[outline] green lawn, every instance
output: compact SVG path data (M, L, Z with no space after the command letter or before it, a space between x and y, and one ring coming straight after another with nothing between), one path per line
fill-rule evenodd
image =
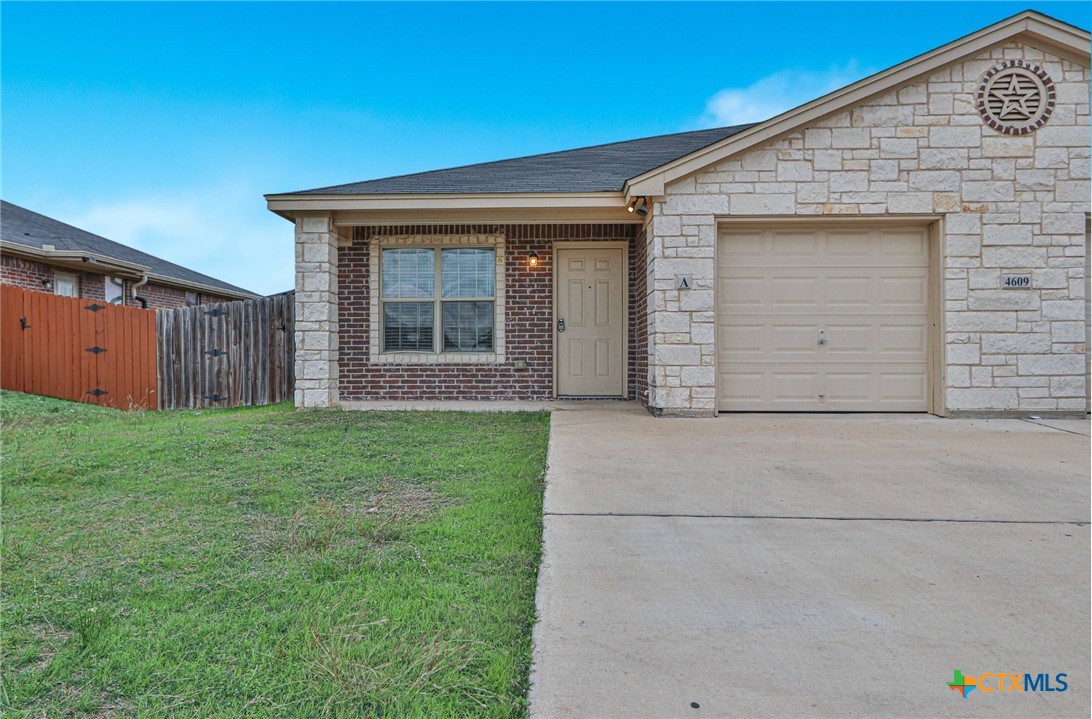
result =
M541 504L549 422L546 414L295 412L288 406L195 412L131 413L8 392L0 394L3 441L2 710L7 717L93 716L98 717L371 717L524 716L541 533Z

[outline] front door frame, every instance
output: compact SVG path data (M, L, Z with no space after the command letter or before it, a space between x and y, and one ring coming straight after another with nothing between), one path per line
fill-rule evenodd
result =
M629 341L630 309L628 305L630 277L630 241L560 241L554 240L552 251L552 314L551 321L552 355L552 395L555 400L559 398L558 356L559 346L557 327L558 315L558 286L560 264L559 257L561 252L567 249L620 249L623 257L623 275L621 284L623 325L622 330L622 357L621 361L622 391L620 397L628 399L630 387L629 376Z

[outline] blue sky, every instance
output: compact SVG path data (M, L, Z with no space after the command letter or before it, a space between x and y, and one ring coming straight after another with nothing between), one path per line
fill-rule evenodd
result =
M1030 7L1087 29L1092 23L1088 2L865 3L533 4L197 3L3 3L0 7L0 78L2 82L2 192L5 199L253 290L272 293L292 286L292 227L266 210L261 195L711 126L760 120Z

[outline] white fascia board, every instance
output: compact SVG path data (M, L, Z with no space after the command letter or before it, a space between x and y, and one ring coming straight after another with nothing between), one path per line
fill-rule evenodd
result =
M593 193L498 193L351 195L266 195L268 208L274 212L302 212L313 211L324 212L354 210L478 209L525 208L624 208L625 201L621 192L597 192Z

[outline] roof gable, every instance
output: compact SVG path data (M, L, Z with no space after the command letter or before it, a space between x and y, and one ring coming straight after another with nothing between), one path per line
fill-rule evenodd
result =
M628 179L625 188L626 197L663 195L666 183L692 174L729 157L811 124L825 117L907 84L940 68L967 58L1000 43L1023 37L1063 56L1088 64L1090 54L1089 44L1092 39L1088 32L1033 11L1026 11L1017 15L805 104L646 172Z

